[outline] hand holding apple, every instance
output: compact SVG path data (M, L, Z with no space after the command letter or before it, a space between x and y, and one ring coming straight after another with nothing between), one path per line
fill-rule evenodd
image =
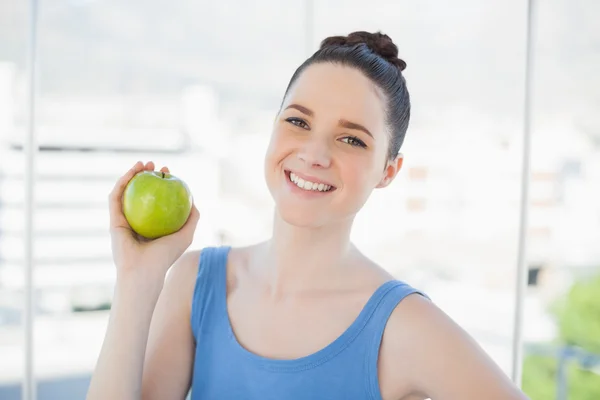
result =
M170 174L169 169L164 167L158 172L154 171L154 162L145 163L138 162L124 175L116 183L109 197L111 243L114 261L117 268L117 277L139 271L138 278L155 279L157 283L161 283L168 270L178 258L182 255L192 242L199 215L187 186L184 182Z
M188 186L180 179L168 172L144 170L136 174L128 183L123 194L123 213L132 229L141 236L149 239L153 239L171 234L179 230L186 222L190 214L192 206L192 197Z

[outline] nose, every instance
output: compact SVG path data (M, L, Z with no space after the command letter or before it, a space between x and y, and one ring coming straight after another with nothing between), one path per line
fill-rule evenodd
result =
M297 153L298 158L309 167L318 168L328 168L331 163L330 149L325 141L317 138L313 138L305 141Z

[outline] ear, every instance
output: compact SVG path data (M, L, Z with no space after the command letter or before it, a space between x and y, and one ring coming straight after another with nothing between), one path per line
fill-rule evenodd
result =
M396 158L392 161L388 161L386 164L383 176L376 188L383 188L389 185L394 179L402 167L404 158L402 153L399 153Z

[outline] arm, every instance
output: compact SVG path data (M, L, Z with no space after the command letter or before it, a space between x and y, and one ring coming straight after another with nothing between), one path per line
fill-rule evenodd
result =
M199 252L191 252L183 255L172 268L162 289L143 284L141 279L122 280L118 282L106 336L90 386L87 400L100 399L140 398L145 399L184 399L189 391L194 350L194 346L190 323L191 305Z
M386 343L386 358L391 371L394 363L403 363L399 366L407 380L412 392L427 396L434 400L526 400L527 398L467 333L431 302L418 295L408 297L398 305L391 317L389 327L384 335Z
M130 399L139 398L141 391L141 381L144 355L153 311L162 287L151 280L147 281L137 276L131 276L117 281L107 330L101 351L88 389L87 400L114 399Z
M147 400L185 399L190 387L195 346L190 321L192 300L199 259L199 251L185 254L171 270L157 304L151 324L146 352L142 383L142 399Z
M175 233L149 241L140 239L132 230L122 212L122 194L129 181L141 170L154 170L154 164L138 162L124 175L117 181L109 198L111 244L117 275L113 304L105 337L95 370L92 376L87 396L87 400L131 400L140 398L142 389L142 378L146 349L150 333L151 324L157 303L160 302L159 309L163 309L163 304L168 303L172 290L165 290L165 294L159 301L168 270L175 264L182 265L187 263L188 257L181 257L192 242L199 215L198 211L193 204L191 213L183 227ZM160 170L167 173L169 168L164 167ZM159 318L159 327L164 319Z

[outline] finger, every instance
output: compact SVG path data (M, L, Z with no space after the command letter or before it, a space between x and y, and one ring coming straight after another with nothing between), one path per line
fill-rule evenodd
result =
M109 196L109 204L110 224L111 228L120 227L128 227L127 221L123 215L122 208L122 195L130 180L140 171L143 166L142 162L138 162L119 179L118 179Z
M166 173L170 173L169 169L167 169L169 168L165 166L161 168L160 171Z
M146 163L144 169L148 171L154 171L155 166L154 162L150 161Z
M134 175L144 170L144 164L142 161L138 161L132 166L131 170L135 171L134 172Z

